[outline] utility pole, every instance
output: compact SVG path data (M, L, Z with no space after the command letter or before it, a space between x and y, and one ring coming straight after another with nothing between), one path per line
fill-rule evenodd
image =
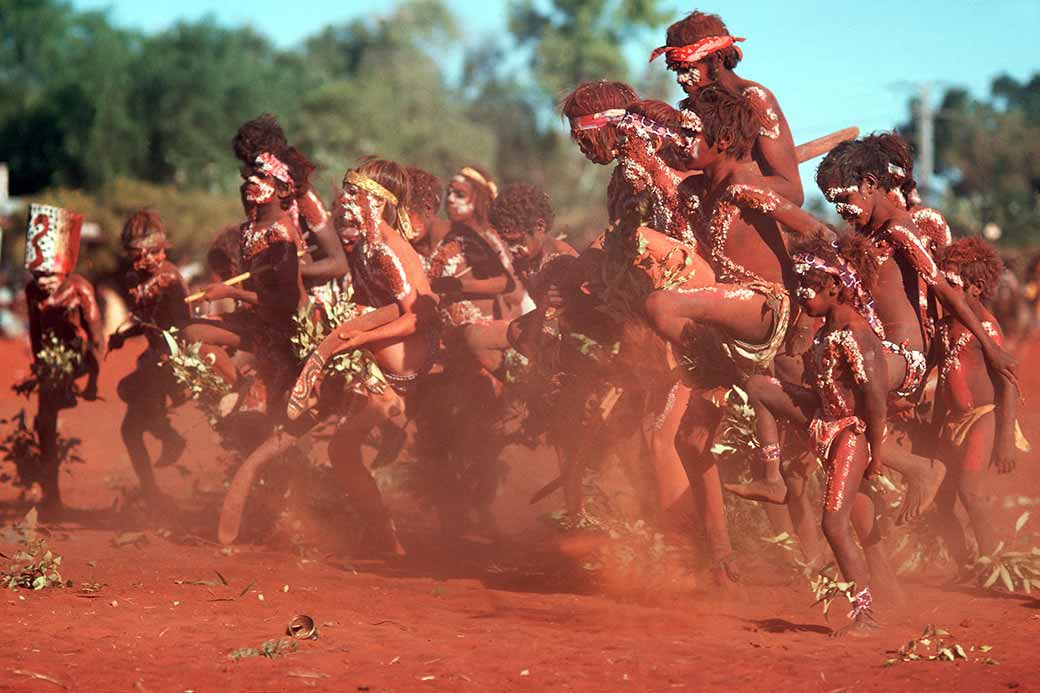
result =
M931 180L934 170L934 123L935 115L930 100L930 83L923 83L918 86L917 117L917 140L918 160L915 175L918 185L918 189L923 199L928 200L932 195Z

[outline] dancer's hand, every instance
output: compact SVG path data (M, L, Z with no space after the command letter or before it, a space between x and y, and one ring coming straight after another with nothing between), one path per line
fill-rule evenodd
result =
M338 334L341 341L341 346L348 348L355 349L361 348L368 343L368 333L364 331L346 331Z
M865 475L867 479L870 479L884 475L885 471L885 467L883 461L877 451L871 450L871 459L865 471Z
M238 290L234 287L226 285L222 283L215 283L206 288L201 300L210 301L216 301L231 298L237 298Z

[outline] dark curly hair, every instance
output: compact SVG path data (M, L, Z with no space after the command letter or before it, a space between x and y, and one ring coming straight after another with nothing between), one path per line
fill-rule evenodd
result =
M940 258L940 265L956 265L957 272L966 284L974 284L982 289L981 298L985 302L992 297L1004 269L1004 264L995 248L980 237L973 236L959 239L943 249Z
M611 109L625 109L638 98L634 89L625 83L613 81L600 80L583 83L579 85L561 101L559 107L562 117L571 118L595 113Z
M264 152L271 153L287 165L294 184L296 199L302 198L310 188L309 178L317 168L303 153L288 144L283 130L274 115L266 113L258 117L248 121L241 126L232 140L232 147L236 157L246 166L253 166L257 157Z
M158 212L154 209L144 208L135 212L126 220L121 233L121 241L124 248L134 241L142 239L154 232L158 232L165 236L166 232L165 226Z
M601 80L581 84L562 100L559 106L562 118L573 118L613 109L626 109L639 98L634 89L625 83ZM597 149L604 153L609 152L617 145L618 133L615 125L608 125L601 128L575 133L574 138L582 138L593 144Z
M654 99L645 99L633 102L628 108L628 112L643 116L659 124L679 132L681 127L681 115L679 111L666 102Z
M837 264L839 257L854 271L863 287L868 291L873 290L879 271L877 252L872 243L863 235L852 233L840 233L835 245L820 236L814 236L793 245L790 251L792 255L806 253L819 257L832 266ZM845 304L853 303L854 297L849 289L839 282L835 282L840 290L840 300Z
M492 203L489 212L489 219L493 227L509 242L515 242L530 234L539 220L544 222L546 231L551 230L554 219L554 213L549 195L539 187L528 183L514 183L507 186Z
M667 28L666 45L671 46L683 46L691 44L710 36L726 36L731 35L722 19L717 15L696 11L671 25ZM720 66L733 70L740 61L741 57L739 52L734 46L712 53L708 76L713 81L717 79ZM669 65L674 68L681 65Z
M444 186L440 179L428 171L417 167L410 166L405 168L408 179L411 199L410 204L410 209L425 214L435 213L440 206L444 193Z
M863 138L842 142L829 152L820 164L816 173L816 182L822 192L837 187L858 186L867 175L874 175L884 190L902 189L905 195L916 186L912 178L912 156L909 146L902 137L894 133L875 133ZM908 174L905 179L890 170L889 163L903 168Z
M888 157L889 163L889 172L892 176L893 189L899 189L905 200L909 209L911 192L916 188L916 182L913 177L914 167L913 149L907 140L894 132L883 132L873 134L863 139L870 140L876 138L878 144ZM902 171L890 170L894 167Z
M271 152L280 152L289 146L283 130L274 115L269 113L265 113L244 123L236 133L232 141L232 147L236 157L245 164L251 165L258 155L266 151Z
M713 84L684 99L680 107L694 111L703 123L703 134L708 145L713 146L724 138L730 138L726 151L739 160L749 156L758 138L762 123L760 115L750 101L744 96L718 84Z

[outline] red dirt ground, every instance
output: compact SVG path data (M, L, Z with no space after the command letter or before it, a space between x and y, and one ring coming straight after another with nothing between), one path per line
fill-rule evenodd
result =
M1035 644L1040 633L1040 602L943 586L940 576L907 580L908 608L879 614L887 627L873 640L835 641L804 580L790 581L782 567L747 575L746 594L736 599L705 588L676 592L630 589L618 596L591 594L567 580L556 559L513 541L499 546L444 547L429 539L403 564L354 563L327 550L241 546L226 552L214 543L215 508L203 509L194 525L169 532L111 508L135 482L117 431L122 410L113 388L137 355L130 346L104 364L102 394L106 399L63 414L64 435L80 437L84 464L74 465L62 481L66 502L78 511L74 520L51 528L50 545L64 557L62 575L74 582L72 588L0 593L0 607L10 642L0 655L0 690L168 691L399 690L657 690L680 689L777 690L1040 689ZM191 407L174 417L191 442L183 466L158 471L159 484L187 505L220 490L225 472L215 436ZM976 661L900 663L885 668L886 652L917 636L929 622L948 629L964 646L990 644L995 665ZM531 456L513 464L512 482L498 510L511 530L529 529L557 497L528 510L525 498L552 475L552 464ZM229 652L282 636L290 618L302 613L315 617L321 639L300 642L297 650L272 659L256 657L230 661ZM0 358L10 365L0 376L0 416L10 416L26 403L9 394L9 384L26 371L29 356L23 344L0 342ZM1035 496L1039 479L1035 453L1024 458L1013 477L1000 480L999 494ZM0 511L9 525L28 509L11 488L0 489ZM1026 394L1040 392L1040 374L1029 366L1040 352L1035 346L1022 357ZM148 543L116 547L112 539L130 530L144 530ZM1023 425L1040 441L1040 412L1026 406ZM176 581L217 581L217 570L229 585L179 585ZM103 583L99 591L84 593L83 583ZM844 621L844 609L835 607L834 621Z

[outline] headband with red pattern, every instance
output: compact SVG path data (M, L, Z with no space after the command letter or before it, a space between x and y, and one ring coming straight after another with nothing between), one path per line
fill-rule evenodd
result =
M650 63L664 53L669 64L682 63L695 63L715 52L732 46L736 48L738 56L742 57L742 53L739 47L733 45L737 42L743 42L746 38L725 35L721 36L711 36L701 39L694 43L682 46L661 46L654 50L650 57Z
M263 152L256 157L255 162L256 166L262 171L271 175L276 179L283 183L291 186L293 182L288 166L277 157L269 152Z
M618 123L624 118L626 111L624 108L617 108L602 111L586 115L571 117L569 121L572 130L580 131L598 129L608 125Z

